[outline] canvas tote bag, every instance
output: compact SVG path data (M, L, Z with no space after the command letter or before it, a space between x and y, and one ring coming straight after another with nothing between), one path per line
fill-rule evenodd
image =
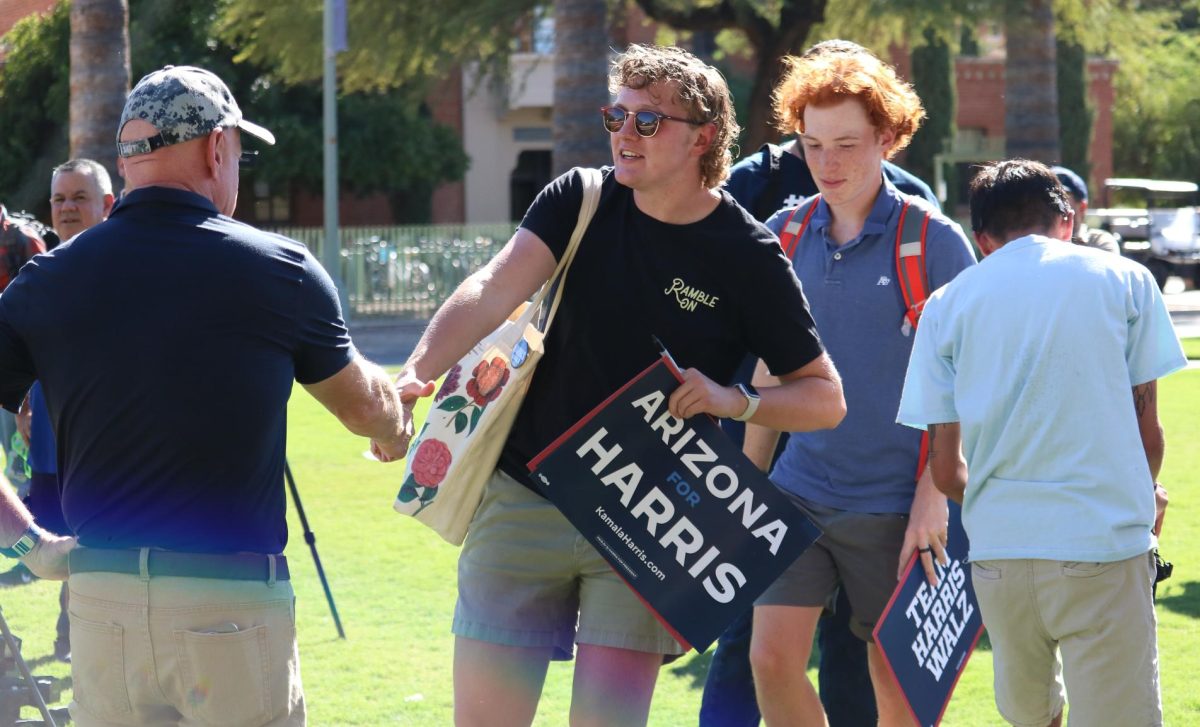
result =
M446 375L427 418L408 450L405 476L394 505L395 511L417 518L452 544L460 546L503 448L544 349L542 344L559 305L568 269L597 206L602 179L600 170L579 168L583 184L583 198L576 227L554 274L541 288L531 304L523 304L513 315L467 353ZM537 315L549 301L548 314Z

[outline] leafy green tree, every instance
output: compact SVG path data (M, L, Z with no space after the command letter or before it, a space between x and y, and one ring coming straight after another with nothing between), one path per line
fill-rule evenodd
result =
M1073 40L1060 37L1057 41L1057 84L1062 164L1076 172L1087 181L1091 171L1090 149L1093 136L1094 107L1088 98L1087 55L1083 47Z
M1091 50L1116 57L1120 63L1114 84L1114 170L1120 176L1139 176L1200 182L1200 95L1196 92L1195 69L1200 66L1200 31L1196 24L1198 3L1194 0L1183 2L1143 1L1137 9L1118 9L1110 22L1091 26L1081 39Z
M273 82L264 70L250 63L233 63L236 52L213 34L217 5L215 0L179 3L168 0L130 0L132 74L135 79L167 64L190 64L208 68L226 80L248 116L273 130L278 144L262 153L258 167L243 173L243 191L262 181L276 191L295 187L319 192L322 170L319 113L321 95L318 83L287 85ZM67 134L69 84L69 0L62 1L49 16L25 18L5 38L13 48L0 75L0 177L0 198L13 208L27 208L46 219L50 168L68 157ZM438 183L462 178L467 161L460 142L450 130L433 123L427 110L405 90L351 93L342 99L339 153L344 190L359 194L386 193L400 222L429 221L431 192ZM112 121L102 140L111 148L117 121Z
M479 63L503 77L514 30L530 12L546 4L544 0L463 0L446 8L412 0L389 3L350 3L350 52L339 57L339 73L346 89L406 86L418 91L437 81L460 63ZM749 150L776 136L772 128L770 95L781 73L780 57L803 52L815 27L827 20L827 0L607 0L610 12L621 12L627 2L635 2L650 18L676 31L714 33L722 50L717 57L738 52L751 60L755 68L742 79L731 79L731 85L748 86L748 92L735 98L744 132L742 147ZM224 0L218 29L222 37L241 50L239 57L269 64L278 78L298 81L320 76L320 57L311 50L320 44L319 0L284 4L265 0ZM900 39L908 26L920 29L937 22L951 28L962 9L981 0L843 0L829 5L829 27L872 47L886 49L889 41ZM606 55L598 44L605 39L599 9L606 0L557 0L553 3L558 34L573 32L572 12L587 5L592 8L584 35L556 45L556 52L572 74L584 69L578 62L585 54L597 62ZM555 132L556 154L562 154L568 144L586 145L595 136L589 124L568 136ZM588 70L589 82L603 85L598 73ZM567 83L578 90L585 83L581 78Z
M1010 90L1006 123L1012 153L1052 160L1060 159L1054 14L1065 24L1078 25L1077 39L1086 52L1119 59L1114 117L1115 160L1119 172L1194 177L1200 169L1193 76L1197 64L1195 28L1200 21L1198 0L1132 0L1128 2L1096 2L1085 0L891 0L635 0L651 17L679 29L717 32L723 48L741 47L756 54L755 69L746 80L749 100L737 99L746 133L742 149L752 149L771 136L769 94L776 81L780 54L801 52L811 41L842 36L886 52L888 41L916 41L927 24L946 29L962 19L965 25L987 19L1007 24ZM345 89L400 85L417 94L461 63L485 62L502 69L517 20L540 4L535 0L468 0L442 4L397 0L391 3L349 3L351 51L338 59ZM240 58L256 60L277 78L318 78L320 71L320 0L281 3L270 0L223 0L221 34L241 50Z
M292 83L274 81L270 70L253 61L238 62L238 53L218 34L222 1L206 0L181 5L171 0L133 0L136 7L133 28L135 37L134 60L142 74L170 63L189 63L210 69L227 81L248 116L272 130L278 140L276 146L262 149L257 166L247 174L242 188L257 181L266 182L271 189L287 189L293 185L312 192L321 191L323 169L322 152L323 137L319 116L321 89L319 79ZM460 142L450 129L435 124L417 96L408 87L377 91L365 86L339 98L339 175L342 189L357 194L384 193L397 220L410 223L429 222L432 191L441 182L461 179L468 163Z
M419 96L461 64L481 62L498 69L506 63L517 21L536 7L538 0L477 0L442 2L404 0L387 2L347 2L349 49L336 58L341 89L350 92L403 88ZM320 81L323 73L322 34L322 0L220 0L217 35L233 47L241 49L234 60L269 69L275 77L289 82Z
M26 209L44 220L49 219L49 178L51 168L67 156L67 124L69 89L69 3L64 1L55 6L47 16L30 16L18 22L3 38L10 50L0 74L0 166L0 200L11 209Z
M935 178L936 156L948 150L954 136L956 126L957 102L953 56L948 42L934 27L927 27L923 33L924 42L911 50L913 87L922 100L927 116L910 143L905 159L905 168L931 185Z

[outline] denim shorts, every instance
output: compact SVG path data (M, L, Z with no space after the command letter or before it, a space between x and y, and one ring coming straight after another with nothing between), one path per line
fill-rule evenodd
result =
M458 596L452 630L458 636L498 644L522 647L552 647L554 659L571 659L575 642L673 656L685 651L591 545L550 502L497 469L489 481L484 498L472 522L458 564Z

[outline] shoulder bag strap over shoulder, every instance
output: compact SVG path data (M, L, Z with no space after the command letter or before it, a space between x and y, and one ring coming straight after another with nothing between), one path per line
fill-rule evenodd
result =
M540 311L537 328L544 333L549 329L558 308L568 271L598 205L603 178L600 170L592 168L579 168L582 185L582 200L577 222L567 247L560 259L554 273L548 281L544 284L528 309L531 321L534 313ZM548 307L542 304L549 302Z
M781 246L786 256L790 260L794 258L794 254L800 240L808 226L820 200L820 196L818 193L805 202L793 209L786 220L779 237Z

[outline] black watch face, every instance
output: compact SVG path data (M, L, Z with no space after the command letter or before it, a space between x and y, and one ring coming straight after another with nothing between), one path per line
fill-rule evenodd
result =
M743 385L745 389L749 394L753 396L758 397L759 395L756 389L753 385L747 383Z

